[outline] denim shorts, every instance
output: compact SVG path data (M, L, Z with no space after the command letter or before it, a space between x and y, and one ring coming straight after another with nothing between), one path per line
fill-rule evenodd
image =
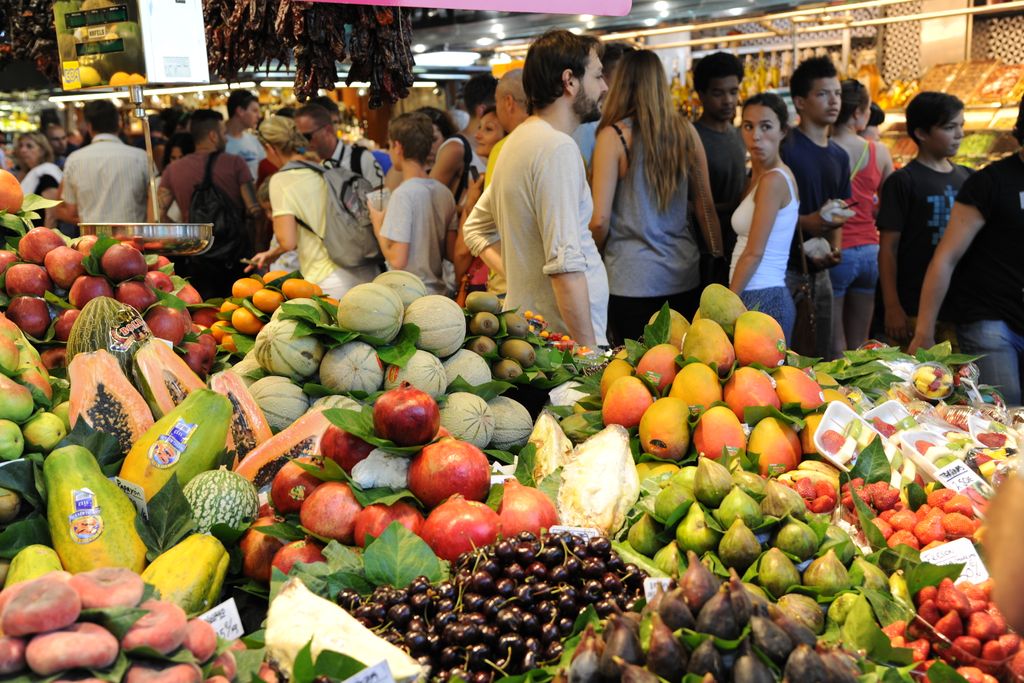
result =
M1002 393L1008 406L1016 406L1021 404L1021 373L1024 368L1024 336L1014 331L1003 320L982 320L971 323L957 325L957 336L961 350L965 353L983 356L976 362L980 371L980 381L997 387Z
M874 294L879 276L878 267L878 259L879 247L876 243L843 249L840 263L831 268L828 272L832 283L833 296L837 298L844 297L848 290L870 296Z
M769 315L775 319L782 328L788 345L796 319L796 308L788 288L783 286L743 291L740 296L741 300L749 310L756 310Z

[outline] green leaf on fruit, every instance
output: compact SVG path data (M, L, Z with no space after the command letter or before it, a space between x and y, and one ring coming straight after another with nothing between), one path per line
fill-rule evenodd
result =
M889 482L892 474L890 462L886 456L880 438L874 438L870 444L861 451L848 475L850 479L862 478L866 484L882 481Z
M965 565L961 564L941 565L935 565L925 562L921 562L906 573L907 588L911 596L915 596L923 588L930 586L938 586L944 578L948 578L954 581L959 577Z
M0 487L17 493L21 498L23 504L27 504L33 508L42 512L45 508L45 500L36 487L37 481L37 469L30 460L22 458L4 462L0 462Z
M322 317L318 308L310 305L291 302L283 302L280 307L279 318L283 320L297 320L305 322L314 327L319 326L322 322Z
M383 533L366 547L363 556L366 578L377 585L390 585L405 589L417 576L426 576L432 581L439 581L443 573L441 561L424 541L398 522L392 522Z
M20 236L25 234L27 230L25 225L21 218L13 214L5 212L0 212L0 225ZM16 250L17 246L16 241L15 244L10 246L12 250Z
M416 352L416 346L420 333L419 327L414 324L403 324L397 337L389 344L377 347L377 354L383 364L404 367Z
M158 556L178 543L193 531L194 527L193 513L190 504L183 494L181 486L176 477L171 477L163 487L148 502L147 507L149 514L148 520L137 514L135 520L135 527L147 548L147 559L151 562Z
M908 501L908 505L911 510L915 511L927 502L927 495L922 486L915 482L911 482L906 488L906 490Z
M376 436L373 426L373 408L366 405L361 411L337 408L324 411L325 417L333 424L350 434L386 451L399 454L412 455L421 450L426 444L402 447L395 444L389 440Z
M249 649L233 652L236 663L236 681L256 681L260 680L257 675L265 657L265 648L259 648L257 649Z
M805 425L805 421L796 415L788 413L784 413L772 406L749 406L744 409L744 422L752 427L765 418L770 417L776 418L785 424L789 424L797 431L804 429Z
M83 609L80 615L80 620L99 624L115 635L120 641L128 630L141 618L149 612L145 609L125 607L112 607L114 608L90 609Z
M262 526L253 527L255 531L283 541L286 543L302 540L306 537L306 534L296 526L286 522L279 522L274 524Z
M940 660L933 660L927 672L927 680L931 683L967 683L967 679L960 674L949 665Z
M184 301L174 294L158 289L152 289L156 296L158 305L162 305L175 310L180 311L186 310L187 307Z
M851 497L854 503L856 509L859 525L870 547L874 550L887 547L887 542L882 532L873 522L875 514L860 497L851 484Z
M535 468L536 450L536 445L529 443L521 449L517 457L516 466L514 476L522 485L535 487L536 483L533 473Z
M665 302L654 319L653 323L645 325L643 333L644 344L650 347L669 342L671 327L671 318L669 304Z
M57 446L57 448L72 445L80 446L91 452L96 459L104 475L108 477L118 476L126 454L122 452L118 439L113 435L94 429L84 420L77 420L73 429Z
M10 560L21 550L30 545L37 544L51 546L51 539L46 518L37 512L33 512L32 514L22 519L7 525L0 534L0 559Z
M34 194L28 194L24 197L21 209L22 213L48 209L61 204L61 200L50 199Z
M648 350L646 346L637 341L627 339L625 342L625 347L627 354L627 362L634 367Z
M84 258L82 264L87 273L91 275L104 276L101 265L101 259L106 250L112 246L118 244L118 241L107 235L99 236L92 247L89 254Z
M912 650L904 648L894 648L889 639L875 621L875 616L867 599L860 595L853 603L841 628L842 641L846 647L852 651L863 650L868 656L877 660L899 664L906 664L912 661Z
M254 348L255 343L253 338L249 336L236 333L232 334L232 339L239 355L245 355Z
M314 672L317 677L324 677L330 680L343 681L367 668L362 662L344 654L328 650L319 652L314 668Z
M75 309L75 307L73 306L64 299L58 296L54 293L50 291L46 291L44 294L44 299L47 303L64 310Z
M503 394L510 389L512 389L514 385L507 382L495 380L478 385L471 385L460 375L448 386L447 393L464 392L472 394L481 398L485 401L489 401Z

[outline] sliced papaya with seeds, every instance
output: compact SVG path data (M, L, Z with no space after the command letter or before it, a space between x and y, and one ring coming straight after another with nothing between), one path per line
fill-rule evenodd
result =
M271 438L272 432L268 422L259 406L249 391L241 376L234 372L227 371L214 374L209 381L211 388L229 399L232 405L232 416L228 436L227 447L229 451L234 451L238 462L244 459L251 451Z
M68 372L71 387L70 394L69 421L73 429L78 419L82 419L92 428L116 437L122 453L127 455L133 444L155 423L148 404L123 373L117 359L105 349L77 354L71 361Z
M278 471L290 460L300 457L320 455L320 444L323 436L331 424L321 410L312 410L291 425L251 451L245 458L240 461L235 471L250 480L258 489L269 485Z
M157 418L164 416L175 408L194 390L205 388L206 385L173 350L168 344L156 337L143 343L134 356L134 372L137 385Z

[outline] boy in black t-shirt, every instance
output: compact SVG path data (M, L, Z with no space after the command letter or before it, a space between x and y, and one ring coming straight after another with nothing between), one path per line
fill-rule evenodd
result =
M950 317L957 325L958 342L964 352L983 355L978 362L982 380L1001 389L1008 405L1021 405L1021 371L1024 366L1024 270L1019 263L1024 250L1024 154L1023 150L992 163L965 181L956 199L947 229L936 250L923 284L918 319L910 350L934 344L936 318L944 300ZM1024 144L1024 102L1022 98L1014 133L1019 143Z
M891 342L904 345L913 334L923 276L948 223L956 194L972 171L949 161L957 152L963 137L964 104L955 96L925 91L916 96L906 108L907 132L918 147L918 156L905 167L892 173L881 188L879 211L876 220L880 233L879 267L880 285L884 307L885 332ZM951 337L947 330L939 336Z

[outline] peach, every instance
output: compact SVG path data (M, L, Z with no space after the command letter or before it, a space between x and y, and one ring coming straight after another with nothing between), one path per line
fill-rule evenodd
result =
M717 373L707 365L698 362L694 362L686 365L679 371L673 381L669 396L682 399L691 407L696 406L706 409L714 403L722 401L723 397L722 387Z
M8 636L24 636L63 628L72 624L77 620L82 608L78 594L70 587L64 578L46 576L30 582L4 605L2 616L2 632Z
M666 397L656 400L644 414L639 425L640 443L645 452L663 459L682 460L688 451L690 440L688 423L689 407L686 402L678 398Z
M11 266L7 269L5 277L5 288L8 295L12 297L17 296L32 296L41 297L54 286L45 268L38 265L27 263L19 263Z
M80 309L91 300L100 296L113 297L113 289L108 280L101 276L83 275L75 280L72 285L69 292L68 297L69 302L75 307Z
M45 337L50 323L49 307L44 299L30 296L21 296L13 299L8 306L7 315L24 333L40 340Z
M628 429L639 425L644 413L653 403L653 399L649 390L639 378L631 376L619 378L612 383L604 399L602 409L602 417L604 425L618 424Z
M127 650L139 647L149 647L164 655L171 653L183 643L187 632L187 618L185 612L176 604L155 600L149 600L141 604L141 608L148 610L147 614L143 616L126 632L121 641L122 647Z
M145 586L140 576L131 570L115 567L104 567L75 575L69 580L69 584L79 595L84 609L119 607L135 607L142 598Z
M813 410L824 403L824 395L820 386L813 379L800 369L790 366L783 366L776 369L772 374L776 382L776 392L782 405L798 403L803 410Z
M26 666L25 657L26 641L21 638L0 636L0 675L6 675L16 673L22 670Z
M209 623L200 619L193 619L188 622L184 643L184 647L190 651L199 663L204 663L213 656L217 648L217 634Z
M694 431L693 441L698 454L710 458L717 459L721 457L725 448L742 449L746 448L747 442L746 435L738 418L727 406L714 406L703 413Z
M42 265L47 254L58 247L65 246L65 242L59 233L51 229L43 227L38 227L30 230L19 239L18 252L23 260L32 263Z
M637 364L636 374L647 379L656 387L659 393L663 392L672 382L679 369L675 359L679 356L679 348L668 344L660 344L653 347L646 352Z
M195 664L180 664L163 667L146 665L136 663L129 668L125 677L125 683L200 683L203 679L201 670Z
M110 279L116 282L120 282L145 275L148 269L144 255L132 245L120 243L111 246L106 250L101 258L100 264L103 271Z
M65 629L36 636L28 644L25 654L28 665L37 675L48 676L61 671L77 668L103 669L111 665L117 657L119 651L117 639L108 631L95 623L76 623Z
M800 440L796 432L788 425L779 419L770 417L763 419L754 426L749 438L748 451L759 456L759 466L762 476L768 476L794 469L800 461L802 450Z
M50 277L57 286L63 289L68 289L78 277L86 274L83 262L85 255L77 250L66 246L60 246L46 254L44 262L47 271Z
M737 370L725 385L723 395L726 403L741 421L745 421L744 412L747 407L769 406L777 408L781 405L771 378L768 374L758 368L742 367Z
M79 309L65 309L58 314L54 328L55 338L58 341L67 342L74 324L81 312Z

